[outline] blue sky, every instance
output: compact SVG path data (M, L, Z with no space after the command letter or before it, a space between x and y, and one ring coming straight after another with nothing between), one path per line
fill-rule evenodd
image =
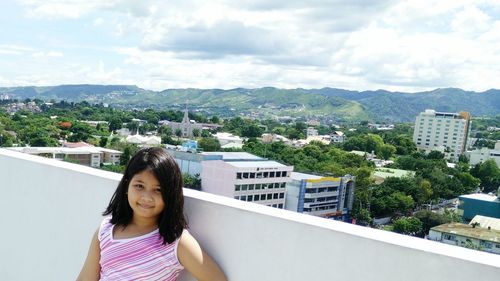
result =
M373 0L243 0L239 1L219 0L209 1L187 0L182 1L118 0L7 0L0 3L0 86L9 86L77 84L133 84L146 89L159 90L170 88L251 88L269 86L285 88L312 88L333 87L356 90L384 89L410 92L445 87L457 87L469 90L481 91L500 86L500 0L423 0L417 1Z

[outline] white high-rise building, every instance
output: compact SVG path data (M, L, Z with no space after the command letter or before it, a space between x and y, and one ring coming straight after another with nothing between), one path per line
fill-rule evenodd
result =
M452 113L442 112L437 112L434 110L427 109L419 114L416 118L413 140L416 144L417 148L422 149L426 151L437 150L445 153L448 159L454 160L458 160L459 156L464 153L470 129L470 121L471 117L469 112Z

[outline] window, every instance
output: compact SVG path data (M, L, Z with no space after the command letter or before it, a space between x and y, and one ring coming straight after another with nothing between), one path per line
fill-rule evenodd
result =
M243 173L243 177L244 179L248 179L249 177L249 173Z
M278 208L282 209L283 208L283 204L278 204Z
M269 173L268 172L264 172L263 175L264 178L268 178L269 177Z
M235 185L235 191L240 191L241 187L240 185Z
M260 190L261 188L261 184L256 184L255 187L256 190Z
M254 201L259 201L259 199L260 195L254 195Z
M240 200L245 201L246 201L246 196L242 196L241 195Z
M255 178L255 173L250 173L250 178Z
M242 173L240 172L236 174L238 175L237 176L236 175L237 179L242 179Z
M239 200L240 197L238 196L234 196L234 200L235 199Z
M248 185L242 185L242 190L245 191L248 189Z
M271 200L272 198L272 194L270 193L268 194L267 195L267 200Z
M274 193L273 195L273 199L278 199L279 195L278 193Z
M286 186L286 182L282 182L280 186L281 188L285 188Z
M247 201L249 202L253 201L253 197L254 196L250 195L247 197Z
M280 193L279 196L280 199L284 198L284 193Z
M272 189L274 185L272 184L274 183L269 183L268 185L268 189Z
M260 199L261 201L266 200L266 195L265 194L261 194L260 197Z
M256 174L256 178L262 178L262 174L263 173L259 172Z
M275 176L275 172L270 172L269 175L269 177L274 178Z
M274 183L274 188L279 188L280 186L280 184L278 183Z
M254 190L254 184L249 184L248 190Z

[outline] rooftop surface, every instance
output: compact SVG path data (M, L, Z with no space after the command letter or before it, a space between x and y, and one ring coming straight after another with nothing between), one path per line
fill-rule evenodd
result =
M256 156L246 152L203 152L200 154L207 155L219 155L223 157L223 160L265 160L265 159L258 156Z
M472 227L471 225L459 223L449 223L430 228L433 230L439 231L441 232L459 235L493 242L500 243L500 231L492 229L488 230L487 228L479 227Z
M259 167L260 168L268 168L279 167L277 168L285 167L289 167L285 165L275 161L231 161L225 163L234 167L245 168Z
M475 193L477 194L473 194L463 195L459 196L459 198L463 198L479 200L483 201L496 202L500 203L500 200L498 200L498 197L494 195L485 194Z
M449 280L458 281L483 280L497 280L500 275L500 256L370 228L339 222L196 191L184 189L185 212L189 220L190 231L203 247L221 265L229 280L244 281L301 281L305 280L396 281ZM0 149L0 174L3 200L0 206L0 220L13 231L0 231L0 275L2 280L16 281L33 280L75 280L86 256L91 238L102 219L101 213L109 201L122 175L92 168L12 151ZM195 281L187 272L178 281Z
M384 178L391 177L397 177L410 176L415 174L415 172L413 171L397 169L387 168L376 168L374 174L376 176Z
M105 152L112 153L123 153L120 151L98 147L85 147L76 147L72 148L68 147L10 147L6 149L27 153L67 153L72 154L95 153Z
M471 225L476 222L480 224L480 227L485 228L491 227L493 229L500 231L500 219L489 217L478 215L477 215L470 221L469 225Z

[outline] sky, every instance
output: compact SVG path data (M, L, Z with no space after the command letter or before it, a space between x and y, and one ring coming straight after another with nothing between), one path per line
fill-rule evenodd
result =
M500 87L500 0L278 0L199 0L161 0L1 0L0 8L0 87L23 86L46 86L68 84L136 85L144 89L159 90L178 88L215 88L219 89L273 87L292 89L330 87L362 91L382 89L393 91L415 92L447 87L455 87L473 91L482 91Z

